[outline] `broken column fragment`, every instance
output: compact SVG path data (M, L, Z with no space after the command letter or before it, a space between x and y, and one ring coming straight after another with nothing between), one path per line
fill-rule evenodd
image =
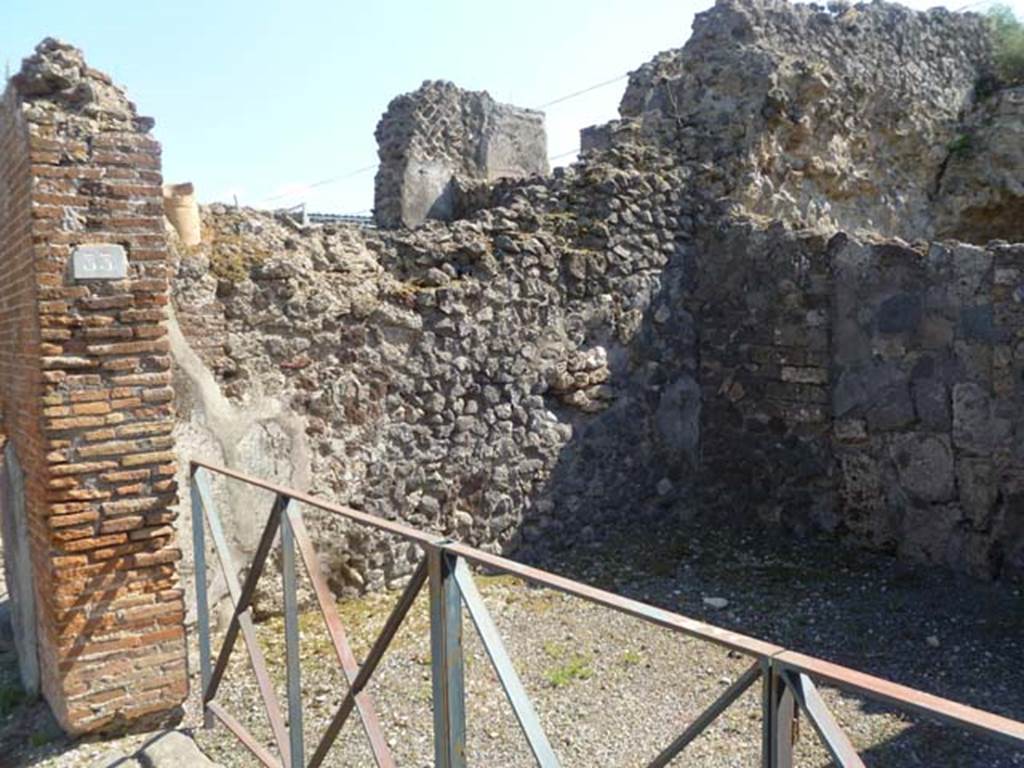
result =
M520 178L548 172L546 136L541 112L498 103L486 91L465 91L446 81L427 81L415 92L399 96L392 100L376 129L380 162L375 183L375 217L379 226L389 228L417 226L429 218L447 220L455 219L457 206L454 191L455 181L492 181L502 178Z

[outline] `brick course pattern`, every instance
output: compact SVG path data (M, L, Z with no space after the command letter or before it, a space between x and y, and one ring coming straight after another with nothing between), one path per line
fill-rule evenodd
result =
M183 595L175 568L181 554L174 541L175 470L173 393L165 321L170 286L161 197L160 145L148 134L152 125L103 74L89 68L76 48L46 39L8 85L0 114L0 332L0 428L13 443L26 477L25 499L36 595L42 691L63 727L73 733L117 728L140 719L158 719L177 709L187 693ZM87 243L115 243L127 250L128 279L74 281L70 265L73 249Z

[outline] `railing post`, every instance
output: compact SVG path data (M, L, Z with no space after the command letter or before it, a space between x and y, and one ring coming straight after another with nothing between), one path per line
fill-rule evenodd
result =
M793 762L795 703L793 692L785 683L771 659L765 659L763 671L763 755L762 760L764 768L792 768Z
M200 699L203 704L203 727L208 729L213 726L213 715L205 705L205 699L212 675L211 660L210 619L206 577L205 529L203 508L196 483L195 473L203 470L193 466L190 476L191 515L193 539L194 573L196 600L200 677L202 689Z
M291 768L304 768L303 722L303 713L301 695L300 640L298 618L297 591L298 587L295 554L294 535L290 518L290 506L286 506L281 518L282 569L283 575L283 602L285 626L288 710L289 714L288 730L290 746Z
M429 547L427 552L429 575L435 755L435 768L465 768L465 705L463 671L461 608L460 592L454 576L456 558L446 553L442 545Z

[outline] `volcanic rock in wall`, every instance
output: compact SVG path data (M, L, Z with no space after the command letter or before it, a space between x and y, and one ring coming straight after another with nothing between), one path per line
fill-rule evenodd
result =
M377 129L382 165L377 177L377 231L334 225L304 228L282 216L215 208L204 211L208 242L181 257L175 299L182 331L230 407L183 399L186 428L198 434L203 411L232 413L220 433L241 436L282 480L307 477L313 491L350 505L494 550L551 546L672 512L721 510L802 530L817 526L861 544L988 575L1024 575L1024 541L1015 512L1024 493L1024 468L1009 447L1024 434L1020 384L1024 361L1022 247L921 243L932 236L1024 240L1019 206L1021 103L1017 91L978 92L989 68L990 42L981 17L936 9L922 14L885 2L854 6L791 5L781 0L725 0L697 17L691 41L632 72L616 121L587 130L581 160L547 175L540 117L439 82L395 99ZM396 585L412 570L415 551L314 512L310 520L336 590Z
M376 129L380 161L375 183L375 219L381 227L417 226L427 219L451 220L457 212L456 183L460 181L493 182L501 178L519 178L548 173L547 148L542 113L496 102L485 92L465 91L445 81L427 81L415 92L399 96L391 102Z
M619 108L623 119L636 125L643 140L659 142L674 149L684 161L703 169L702 180L712 198L725 199L740 212L822 230L868 231L907 238L933 236L936 226L933 198L952 146L963 132L960 122L976 101L976 86L990 70L990 41L982 16L955 13L939 8L922 13L891 3L823 6L775 0L720 0L713 8L696 16L692 35L683 48L663 53L632 73Z

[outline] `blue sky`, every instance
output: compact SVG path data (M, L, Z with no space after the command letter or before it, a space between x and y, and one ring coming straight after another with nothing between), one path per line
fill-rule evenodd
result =
M628 72L664 49L683 45L695 13L711 5L708 0L516 0L510 3L461 0L351 2L324 0L173 0L166 2L122 0L3 0L0 55L14 72L43 36L59 37L83 49L91 65L111 74L146 114L157 118L156 137L163 143L165 179L194 182L202 201L229 200L236 194L244 205L274 206L304 201L314 210L361 213L372 206L373 172L366 172L310 189L310 183L343 175L376 162L374 126L391 98L429 79L448 79L465 88L488 90L497 100L533 107ZM621 81L546 109L550 155L557 156L577 148L579 128L613 118L625 83ZM1024 0L1013 0L1019 16L1024 12ZM913 1L909 4L923 9L937 3Z

